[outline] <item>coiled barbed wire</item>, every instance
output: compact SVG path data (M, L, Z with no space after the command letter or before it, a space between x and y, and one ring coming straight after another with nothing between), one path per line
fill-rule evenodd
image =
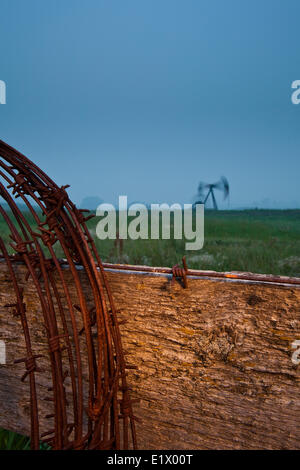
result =
M125 449L137 447L135 423L126 375L127 365L124 358L117 314L110 288L103 269L102 263L86 224L89 218L70 201L66 190L68 186L58 187L46 174L27 158L4 142L0 140L0 194L4 202L0 206L0 213L9 230L10 241L9 248L5 239L0 238L0 253L7 266L15 293L15 302L7 305L23 330L27 352L25 357L15 360L24 363L25 371L21 379L29 382L31 422L31 449L39 449L42 438L54 449ZM52 379L49 401L53 404L53 412L46 417L54 423L50 430L41 434L39 422L39 399L35 377L40 373L39 362L41 355L35 353L24 295L24 289L18 281L14 267L14 261L21 261L27 268L27 281L32 283L38 296L48 344L48 356ZM73 278L77 299L75 305L70 292L70 284L65 279L61 263L57 256L57 245L63 252ZM81 284L77 266L79 262L86 275L92 300L92 306ZM87 354L88 372L88 398L84 394L82 354ZM35 228L27 219L16 200L22 201L34 221ZM67 403L65 386L66 376L70 379L72 402ZM79 332L78 315L84 327ZM63 351L67 351L67 361L62 358ZM83 339L86 347L80 346Z

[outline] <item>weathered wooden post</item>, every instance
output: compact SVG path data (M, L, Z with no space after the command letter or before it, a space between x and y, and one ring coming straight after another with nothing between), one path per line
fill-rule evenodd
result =
M300 337L300 291L298 285L247 281L234 282L225 279L189 277L187 290L178 283L172 283L170 274L148 273L141 267L138 273L135 266L126 270L111 269L106 271L119 314L119 320L127 322L120 326L127 362L138 366L138 370L128 368L128 381L132 389L132 398L141 400L134 404L134 412L140 420L136 423L140 449L300 449L300 383L299 366L292 361L292 343ZM13 300L14 293L4 262L0 266L0 284L5 287L0 293L0 338L6 342L8 364L0 366L0 399L2 404L0 426L27 434L30 430L29 385L20 381L23 370L22 364L14 364L15 359L24 355L24 343L19 319L12 316L4 305ZM32 284L24 282L24 298L28 306L28 320L31 326L34 350L42 354L47 350L47 343L40 313L38 297ZM41 358L42 372L37 375L40 397L47 397L47 387L51 381L46 359ZM69 268L65 266L64 275L72 296L76 294ZM52 403L41 399L39 405L43 417L51 413ZM21 263L14 267L21 284L27 271ZM84 273L78 270L83 290L88 290L88 282ZM41 432L47 431L50 423L41 417ZM86 370L84 386L88 391ZM68 383L67 396L71 395Z

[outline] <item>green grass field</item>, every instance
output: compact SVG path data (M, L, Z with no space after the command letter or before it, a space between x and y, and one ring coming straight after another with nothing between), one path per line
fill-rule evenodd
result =
M300 210L249 210L245 211L205 211L205 240L203 249L198 252L192 251L184 252L185 240L124 240L123 253L116 247L113 240L100 241L95 236L97 217L88 222L89 229L95 238L97 248L103 261L156 266L172 266L181 260L182 256L186 255L189 268L222 271L230 271L235 270L271 274L277 274L300 277ZM28 438L0 430L0 449L28 449L30 444ZM1 237L9 244L9 231L4 221L0 221ZM27 218L32 225L33 219L26 213ZM63 253L57 252L58 256L63 257Z
M88 222L89 229L95 240L98 251L103 261L156 266L171 266L179 262L184 254L186 256L189 268L222 271L248 271L269 274L277 274L293 276L300 276L300 210L256 210L234 211L218 211L206 210L205 215L205 238L203 250L197 251L185 251L185 240L123 240L123 253L114 244L114 240L99 240L96 236L96 226L100 218L96 217ZM9 242L9 230L4 221L0 219L0 228L2 237L8 246ZM59 248L55 248L59 257L65 257ZM28 221L34 226L32 216L26 214Z
M248 271L260 273L300 276L300 210L258 210L236 211L214 211L208 210L205 214L205 238L203 250L197 251L185 251L185 240L125 240L122 255L116 249L112 240L99 241L96 237L96 244L103 261L118 262L156 266L172 266L181 260L182 256L186 255L189 268L222 271ZM95 228L97 221L96 217L90 221L89 226L91 233L95 238Z

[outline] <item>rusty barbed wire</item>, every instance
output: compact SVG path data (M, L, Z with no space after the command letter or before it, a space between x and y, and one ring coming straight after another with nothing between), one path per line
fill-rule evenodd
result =
M124 356L116 309L102 263L86 224L90 217L85 215L85 210L79 209L71 202L66 191L68 185L58 187L46 174L27 158L4 142L0 140L0 194L5 203L0 205L0 213L10 232L10 248L15 254L9 254L6 241L0 237L0 256L6 263L14 289L16 301L6 306L21 324L25 338L26 356L15 361L24 364L25 370L21 378L24 382L29 377L29 398L31 414L31 449L39 449L41 441L47 442L54 449L120 449L137 448L135 421L126 374L127 365ZM21 261L28 269L23 283L30 282L35 289L38 297L48 345L47 355L53 384L48 388L49 396L39 396L36 377L40 372L39 362L44 356L34 351L23 285L16 274L13 261ZM54 424L48 431L40 433L39 400L45 400L53 405L53 411L45 417ZM59 245L71 271L77 299L75 303L69 284L65 279L61 262L56 255ZM88 299L81 284L77 264L82 265L91 293ZM16 202L17 197L22 201L35 223L35 228L30 224ZM83 367L87 361L88 396L84 392ZM66 394L66 378L70 384L72 400L69 404ZM83 339L85 343L85 353L82 344Z
M184 288L187 288L187 276L188 270L185 255L182 259L183 264L183 268L179 266L179 264L174 265L172 268L172 282L174 283L176 279L180 279L182 283Z

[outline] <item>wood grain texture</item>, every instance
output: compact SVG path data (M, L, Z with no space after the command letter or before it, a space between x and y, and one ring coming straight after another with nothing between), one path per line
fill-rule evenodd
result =
M173 284L168 276L143 275L136 273L107 272L120 318L128 321L121 328L123 344L127 354L127 362L138 366L138 370L128 370L128 381L132 388L132 398L139 398L140 402L134 405L134 412L141 420L137 425L139 449L300 449L300 368L292 362L292 342L300 338L300 288L197 279L189 279L188 288L184 289L177 282ZM7 352L7 365L0 365L0 427L28 434L30 426L29 388L28 379L23 383L19 380L24 371L24 364L13 364L14 360L26 355L20 322L5 305L14 301L14 292L6 267L0 263L0 340L5 340ZM19 280L23 280L24 293L34 353L47 354L46 340L37 296L32 282L24 280L25 268L19 264L14 267ZM51 413L51 403L45 400L51 381L47 357L40 359L39 365L44 371L36 374L41 416ZM49 428L49 422L41 417L41 433ZM82 285L86 284L84 273L80 273ZM67 280L72 278L66 268L64 275ZM86 365L84 343L82 348L83 362ZM75 303L77 293L70 287ZM78 327L82 321L78 313Z

